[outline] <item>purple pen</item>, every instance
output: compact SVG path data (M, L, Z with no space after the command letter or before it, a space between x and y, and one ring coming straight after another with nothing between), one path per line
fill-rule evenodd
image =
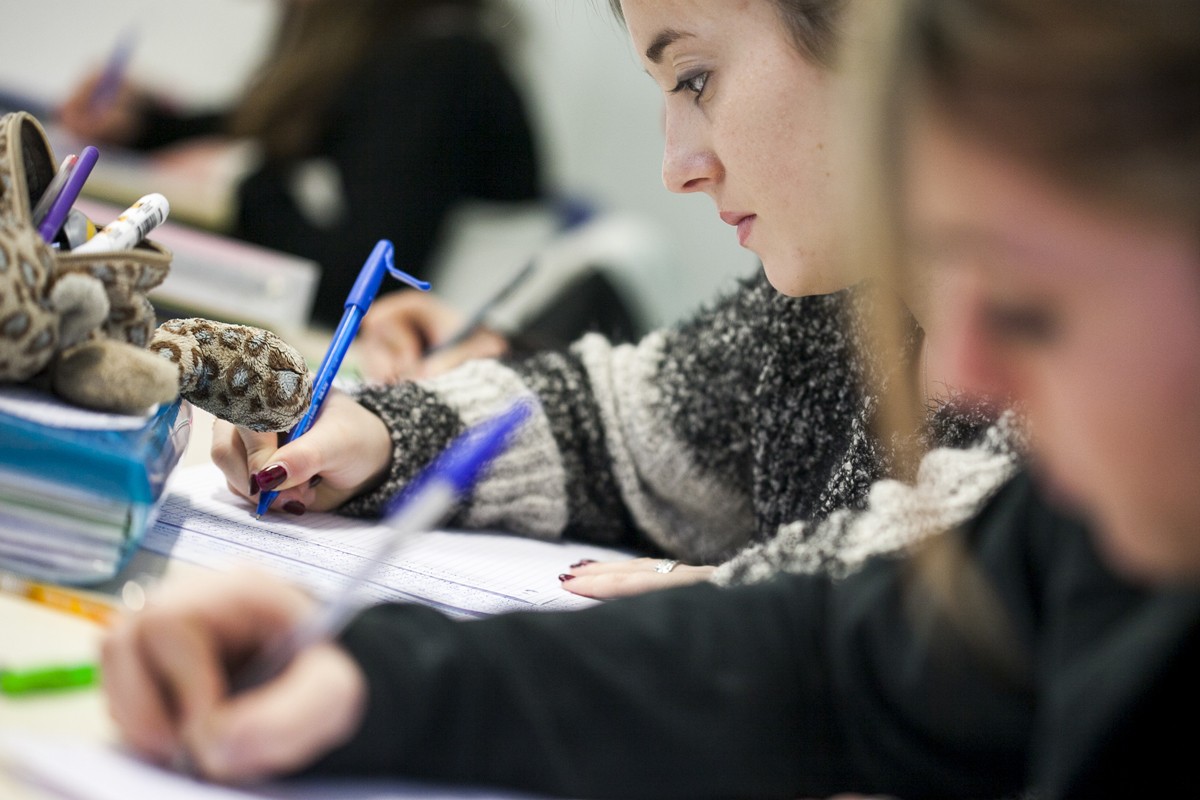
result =
M125 71L136 41L136 28L131 26L121 34L89 99L89 108L92 114L99 114L106 110L116 98L123 79Z
M44 241L48 243L53 242L79 195L99 156L98 149L90 145L83 148L75 166L58 196L54 199L43 220L39 223L38 230Z

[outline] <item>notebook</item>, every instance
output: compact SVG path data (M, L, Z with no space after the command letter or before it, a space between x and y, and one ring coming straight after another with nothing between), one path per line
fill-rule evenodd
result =
M190 406L180 401L148 411L144 416L113 415L81 409L27 387L0 388L0 568L37 578L62 583L97 583L114 577L157 516L167 479L185 450L191 426Z

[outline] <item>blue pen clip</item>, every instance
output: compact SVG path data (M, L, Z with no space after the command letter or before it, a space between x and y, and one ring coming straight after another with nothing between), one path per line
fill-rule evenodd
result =
M432 284L420 280L395 267L394 260L394 247L389 240L382 239L376 244L360 272L344 304L346 308L354 306L364 314L379 291L385 271L397 279L421 291L429 291Z

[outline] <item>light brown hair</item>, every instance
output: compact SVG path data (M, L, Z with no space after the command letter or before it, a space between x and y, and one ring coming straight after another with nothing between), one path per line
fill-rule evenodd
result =
M840 40L840 20L847 0L769 0L775 5L782 20L789 30L799 51L816 64L828 67L833 65ZM620 0L609 0L610 7L618 19L624 19Z
M898 90L904 93L906 84L970 136L1023 160L1085 196L1104 203L1114 203L1135 214L1172 217L1200 232L1200 43L1200 7L1185 0L914 0L900 28Z
M286 159L305 155L312 149L336 92L386 37L395 37L436 9L444 8L463 14L468 22L476 21L485 6L484 0L307 0L286 3L271 53L230 116L227 127L232 135L252 137L260 142L268 159ZM401 40L394 46L405 46Z

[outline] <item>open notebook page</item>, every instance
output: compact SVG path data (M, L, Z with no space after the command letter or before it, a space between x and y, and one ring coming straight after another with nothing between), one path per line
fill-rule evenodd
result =
M146 533L143 548L185 562L218 569L244 563L283 575L322 596L336 591L391 531L380 524L335 515L309 512L298 518L275 510L256 521L251 504L228 491L222 474L211 464L180 469L173 477L156 524ZM630 553L580 543L539 541L498 533L435 531L405 537L361 592L367 601L410 600L434 606L454 616L481 616L515 610L580 608L595 602L564 591L556 577L580 559L617 560L631 557Z
M31 787L46 789L65 800L138 800L142 798L169 798L173 800L439 800L519 800L528 796L473 789L453 788L393 781L333 781L310 779L245 788L235 788L207 783L146 763L111 746L0 729L0 763L12 777Z

